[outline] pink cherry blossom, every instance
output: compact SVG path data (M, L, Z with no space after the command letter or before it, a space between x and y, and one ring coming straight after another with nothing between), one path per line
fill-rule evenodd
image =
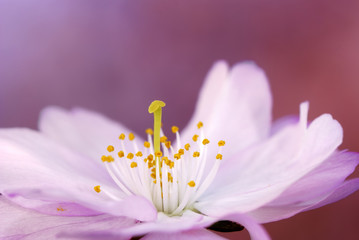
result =
M162 138L162 150L156 158L151 130L145 140L122 125L99 114L79 108L69 111L55 107L46 108L40 116L39 131L17 128L0 130L0 239L129 239L135 236L144 236L143 239L224 239L207 228L218 221L232 221L244 226L254 240L271 239L260 224L290 217L300 212L316 208L344 198L359 188L359 179L346 180L358 164L359 157L357 153L337 149L342 142L343 132L339 123L328 114L323 114L311 122L307 121L309 102L300 103L299 118L286 117L272 123L271 114L272 101L269 85L264 72L253 63L248 62L236 64L231 70L225 62L219 61L213 66L201 90L194 114L188 125L183 131L173 128L173 133L165 135L161 129L161 135L176 139L172 144L168 143L168 139ZM158 167L162 158L162 166Z

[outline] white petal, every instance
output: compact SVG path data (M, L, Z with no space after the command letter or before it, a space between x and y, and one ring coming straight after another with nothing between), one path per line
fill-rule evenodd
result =
M324 114L313 121L308 129L304 129L300 123L296 126L289 126L285 128L266 142L260 145L239 154L225 163L207 194L203 194L202 202L198 202L195 206L203 213L216 216L222 212L231 211L246 212L255 209L279 196L281 193L300 178L318 166L339 146L342 141L342 129L339 123L333 119L330 115Z
M76 151L88 156L100 165L102 161L98 161L105 152L108 145L114 145L116 150L116 146L119 146L119 134L124 133L127 137L130 130L120 124L105 117L97 113L78 108L68 111L55 107L50 107L43 110L40 117L39 126L40 131L51 138ZM128 151L134 151L132 144L126 146ZM136 136L141 142L141 139Z

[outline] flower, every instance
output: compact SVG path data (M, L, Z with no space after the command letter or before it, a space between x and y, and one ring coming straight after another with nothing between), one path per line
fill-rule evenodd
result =
M300 212L312 209L331 203L347 196L359 188L359 179L346 180L358 164L359 157L357 153L336 150L342 141L342 129L339 123L328 114L323 114L308 124L307 119L309 103L301 103L299 118L284 118L271 123L271 94L265 75L255 64L249 62L237 64L230 71L226 63L221 61L216 63L208 75L200 94L195 112L186 129L180 131L176 126L171 129L177 141L172 145L161 130L161 121L163 102L155 101L150 105L149 112L154 114L154 129L147 129L147 141L133 134L125 127L96 113L81 109L69 111L54 107L45 109L40 116L39 132L20 128L0 130L0 205L1 223L0 238L5 239L52 239L56 237L96 239L128 239L133 236L146 236L142 239L155 239L174 236L178 239L223 239L205 228L215 229L217 221L228 221L239 230L243 225L249 232L252 239L270 239L260 224L290 217Z

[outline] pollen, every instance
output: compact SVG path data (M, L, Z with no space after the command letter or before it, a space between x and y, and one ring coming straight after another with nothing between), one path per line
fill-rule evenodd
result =
M121 133L123 134L120 134L119 138L120 140L124 140L125 138L125 134Z
M135 137L133 133L129 133L129 137L128 135L130 141L132 141L136 138Z
M137 163L135 162L131 162L131 163L130 167L133 168L137 167Z
M138 151L136 154L137 157L142 157L143 155L141 151Z
M222 140L218 142L218 146L224 146L225 145L225 141Z
M121 158L124 157L124 152L122 150L118 152L118 156Z
M114 151L114 147L111 145L110 144L107 148L108 153L109 152L113 152Z
M217 154L216 157L216 159L218 159L222 160L222 156L223 158L222 154Z
M150 148L150 143L147 141L144 142L144 147L149 148Z
M127 156L128 159L133 159L134 155L133 153L129 153Z
M179 149L178 152L179 155L184 155L184 149Z
M193 157L199 157L200 155L201 154L197 151L193 153Z
M107 156L103 155L101 158L102 162L106 162L107 160Z
M211 142L207 139L204 139L202 142L203 145L206 145L210 143Z
M162 157L162 152L161 151L157 151L156 153L155 151L155 156L158 157Z
M172 126L171 130L172 130L173 133L177 133L179 129L177 126Z
M176 153L175 155L174 153L174 158L178 160L180 159L180 154Z
M147 156L149 157L147 157L149 161L152 161L153 159L153 155L151 154L149 155Z
M194 181L193 180L189 182L188 181L188 185L191 187L195 187L195 185L196 185Z
M171 146L171 141L167 141L166 140L165 145L169 150Z
M197 141L199 136L196 134L192 137L192 138L195 143Z
M165 143L167 141L167 137L166 136L162 136L160 139L160 140L161 143Z
M61 207L59 207L58 206L57 211L64 211L66 210Z
M184 149L185 147L186 151L189 151L190 145L191 144L186 143L188 144L185 144Z
M111 156L107 156L107 162L113 162L114 160L115 159Z
M199 121L197 125L198 129L202 128L203 126L203 122Z
M153 135L153 130L151 128L147 128L149 129L146 129L146 133L149 135Z
M98 193L100 193L101 192L100 185L98 185L94 187L94 190Z

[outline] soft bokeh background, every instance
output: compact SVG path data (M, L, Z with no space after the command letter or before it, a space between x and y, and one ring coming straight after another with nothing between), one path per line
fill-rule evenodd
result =
M197 95L206 73L216 59L224 59L232 63L244 60L254 60L266 71L271 83L274 99L274 118L298 112L298 104L306 99L311 102L310 119L324 112L330 112L342 123L345 133L343 148L359 151L359 130L357 126L359 119L359 1L319 0L305 0L183 1L103 1L91 0L33 1L0 0L0 127L18 126L36 128L39 111L47 105L57 105L67 108L79 106L98 111L125 124L140 134L151 124L152 119L146 110L152 99L163 99L167 104L165 111L165 128L175 124L183 128L192 114ZM317 239L356 239L359 234L358 222L359 212L359 194L357 193L344 200L317 210L300 214L290 219L265 225L274 239L282 240ZM248 239L247 232L224 235L233 239Z

